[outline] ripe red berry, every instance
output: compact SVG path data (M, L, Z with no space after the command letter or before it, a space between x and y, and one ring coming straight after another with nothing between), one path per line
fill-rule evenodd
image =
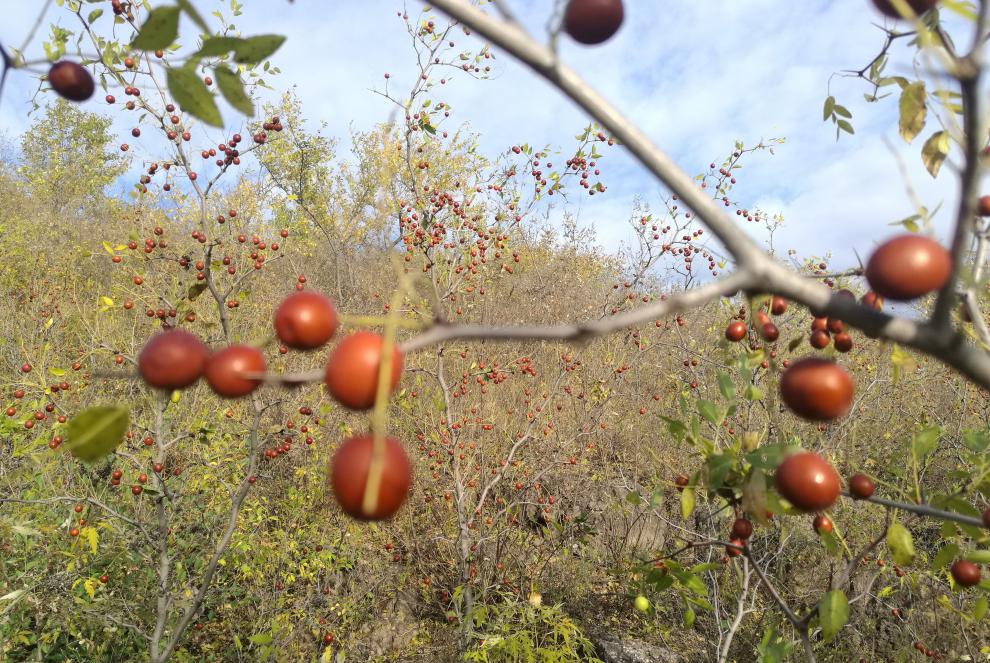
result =
M982 515L982 522L986 528L990 529L990 507L986 508Z
M951 274L952 260L948 252L935 240L916 234L905 234L889 240L875 250L867 263L865 275L872 289L880 296L897 301L908 301L940 289L946 284Z
M281 303L275 313L274 323L277 336L286 346L303 350L308 350L320 347L332 338L337 328L337 317L332 301L322 294L312 291L300 291L289 295Z
M890 0L873 0L873 3L880 12L889 17L898 19L902 18L901 14ZM917 15L921 15L928 11L937 5L938 0L907 0L907 3Z
M820 330L814 330L809 337L809 342L815 349L823 349L828 346L831 339L827 332Z
M856 499L867 499L873 495L875 491L875 484L871 478L861 473L856 473L849 477L848 483L850 496Z
M732 342L737 342L742 340L746 334L746 326L744 322L736 320L730 323L727 327L725 333L726 339Z
M564 29L572 38L581 43L590 45L604 42L615 34L623 23L624 13L622 0L569 0L564 14L563 23Z
M836 350L844 353L849 352L853 347L852 337L846 333L839 333L835 335L833 342Z
M753 526L750 520L743 518L737 518L734 522L731 531L731 538L746 540L752 536L753 532Z
M69 100L79 102L89 99L95 91L95 83L91 74L82 66L72 61L62 60L52 65L48 73L48 81L56 93Z
M978 201L977 209L977 213L981 216L990 216L990 195L983 195Z
M784 373L780 381L780 391L782 399L791 411L803 418L816 421L832 420L845 415L851 407L854 393L854 385L852 379L842 367L828 360L811 357L793 363Z
M820 534L827 534L833 532L833 523L826 515L817 515L813 521L813 529Z
M350 438L344 441L331 458L329 472L330 483L336 499L346 513L359 520L379 520L391 517L403 503L411 482L411 466L402 445L393 437L385 437L383 468L377 502L373 510L366 512L363 507L364 493L368 478L373 448L373 437L369 433Z
M743 551L738 548L745 548L746 544L745 540L738 538L734 538L729 540L732 546L725 546L726 555L730 557L737 557L741 555Z
M779 336L779 331L776 325L768 321L761 326L761 333L765 340L772 342L776 341Z
M879 311L883 309L883 299L873 291L871 290L865 293L861 299L861 304L869 308L872 308Z
M325 380L332 396L345 407L356 410L368 409L374 405L377 392L378 379L384 339L377 334L367 331L359 331L341 340L331 355L326 365ZM391 373L389 384L389 393L395 390L401 376L403 364L403 355L397 346L393 345Z
M21 372L24 373L29 373L32 369L32 368L31 364L26 362L26 363L22 364L21 368Z
M950 570L953 578L958 585L965 587L970 587L979 583L981 578L981 572L979 567L973 562L966 560L959 560L952 564Z
M189 386L197 381L202 374L207 362L207 349L199 339L191 333L178 329L173 329L159 333L147 342L138 357L138 369L145 382L152 386L163 389L180 389Z
M782 297L776 296L772 296L770 307L772 315L780 315L787 311L788 301Z
M266 363L262 354L258 349L245 345L233 345L216 352L208 358L204 373L205 378L215 393L223 397L232 398L244 396L255 390L261 383L260 379L243 377L247 373L264 373L266 369Z
M818 455L812 452L797 452L784 459L775 471L774 480L777 491L799 510L807 512L822 511L834 504L840 492L840 479L833 467Z

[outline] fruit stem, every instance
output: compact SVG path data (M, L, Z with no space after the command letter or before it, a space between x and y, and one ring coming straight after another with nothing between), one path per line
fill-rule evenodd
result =
M384 466L386 421L393 362L393 348L395 344L397 328L399 326L398 313L404 293L400 288L392 293L389 313L385 320L382 351L378 375L375 403L372 418L372 450L361 508L364 514L373 514L377 508Z

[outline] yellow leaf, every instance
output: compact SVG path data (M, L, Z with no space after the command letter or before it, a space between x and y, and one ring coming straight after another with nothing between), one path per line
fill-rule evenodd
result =
M87 594L91 600L95 598L96 585L96 581L90 578L84 582L84 588Z
M88 542L92 553L96 554L98 547L99 535L97 530L92 527L85 527L81 533Z
M100 296L100 302L103 306L110 307L114 307L114 302L111 298L104 296Z

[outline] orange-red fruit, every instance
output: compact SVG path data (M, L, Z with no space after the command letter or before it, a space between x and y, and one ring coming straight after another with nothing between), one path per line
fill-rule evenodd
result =
M152 386L163 389L180 389L189 386L198 380L205 368L207 359L207 349L195 335L180 329L174 329L158 333L147 342L138 357L138 369L145 382Z
M82 66L75 62L63 60L52 65L48 73L48 81L56 93L69 100L79 102L89 99L94 94L95 84L92 75Z
M821 330L817 330L812 332L809 338L809 341L812 346L817 349L823 349L829 345L830 337L827 332Z
M615 34L623 22L624 14L622 0L570 0L566 7L563 21L564 29L572 38L581 43L590 45L604 42Z
M264 373L266 369L266 363L262 354L258 349L245 345L233 345L213 353L208 359L205 370L204 376L214 392L223 397L232 398L244 396L251 393L261 384L261 379L243 377L247 373Z
M770 308L772 315L782 315L787 309L788 304L787 300L779 296L773 296L771 300Z
M983 195L978 201L977 209L977 213L981 216L990 216L990 195Z
M331 300L318 292L310 291L298 291L286 297L280 304L275 313L274 323L277 336L286 346L302 350L311 350L323 345L333 337L337 327L337 318L334 306Z
M734 538L729 541L734 547L726 546L726 555L732 557L736 557L742 555L742 550L737 548L744 548L746 544L745 540L738 538Z
M761 333L765 340L772 342L776 341L779 336L779 329L771 322L765 322L761 328Z
M867 499L873 495L875 491L875 484L871 478L861 473L856 473L851 476L848 481L850 495L855 499Z
M899 19L903 17L895 5L889 0L873 0L874 6L882 13L889 17ZM921 15L933 8L937 5L938 0L907 0L907 3L917 15Z
M734 522L731 531L731 538L746 540L752 536L753 532L753 526L750 520L743 518L737 518Z
M840 490L840 479L833 467L818 455L812 452L798 452L787 457L776 469L774 479L777 492L798 509L807 512L821 511L830 507L837 500Z
M845 353L850 351L853 347L853 341L851 336L846 333L837 333L834 338L834 346L837 351Z
M860 302L865 306L879 311L883 309L883 299L873 291L871 290L865 293Z
M800 417L815 421L823 421L835 419L846 414L851 406L854 393L854 385L852 379L842 367L826 359L811 357L793 363L784 373L780 381L780 392L783 400L790 410Z
M736 320L730 323L727 327L725 333L726 339L732 342L737 342L743 339L746 334L746 326L744 322Z
M981 578L981 573L979 567L973 562L966 560L957 560L950 568L951 573L956 583L964 587L970 587L979 583Z
M872 289L880 296L897 301L908 301L940 289L946 284L951 274L952 261L948 252L937 242L927 237L915 234L904 234L889 240L875 250L867 263L865 275Z
M368 409L374 405L377 390L378 378L384 340L380 335L367 331L359 331L341 340L332 353L326 365L325 380L332 396L345 407L356 410ZM393 345L392 367L389 383L389 393L395 390L401 375L403 363L403 356L397 345Z
M833 532L833 523L826 515L817 515L813 521L813 529L820 534L827 534Z
M403 503L411 482L411 466L402 445L393 437L384 437L385 453L377 503L373 511L365 512L363 508L364 493L369 471L373 447L373 436L368 434L348 438L340 446L331 459L329 472L330 484L336 499L346 513L359 520L381 520L391 517Z
M986 508L982 515L982 520L985 527L990 528L990 507Z

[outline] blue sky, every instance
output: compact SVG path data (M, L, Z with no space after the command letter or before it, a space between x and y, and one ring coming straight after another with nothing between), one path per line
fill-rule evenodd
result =
M855 265L855 251L866 257L875 242L897 231L887 225L915 211L907 185L930 210L942 204L935 231L944 239L956 200L956 180L947 166L935 181L921 168L920 146L933 126L909 146L897 135L895 97L875 105L864 102L862 82L829 76L867 64L882 44L882 33L872 24L884 21L868 1L772 0L626 0L626 21L617 36L602 46L589 48L561 39L561 56L636 122L691 175L725 156L736 139L752 145L762 138L785 137L775 156L756 155L745 161L735 193L744 205L784 214L785 224L775 239L777 249L795 248L801 256L834 253L833 268ZM366 129L390 118L391 104L369 90L382 84L386 70L399 90L408 88L414 72L408 37L395 13L405 7L397 1L244 0L244 15L235 21L243 34L280 33L290 38L273 59L283 73L269 80L279 91L295 85L306 115L315 123L326 120L330 133L345 140L350 129ZM454 106L453 118L480 134L482 147L489 155L518 143L570 147L588 118L546 83L496 50L495 79L475 82L463 76L445 87L443 99ZM630 238L626 220L637 196L656 208L665 191L620 149L612 149L604 161L608 194L592 198L575 195L569 208L583 225L594 226L601 244L614 249ZM35 81L15 71L0 103L0 130L11 138L32 121L26 116ZM5 45L20 43L35 18L40 2L18 2L6 7L0 38ZM822 104L829 90L853 112L857 135L836 141L833 127L822 122ZM552 2L531 0L507 0L519 19L542 39ZM893 50L889 73L909 73L916 64L911 51ZM73 16L53 6L46 19L74 29ZM131 125L118 113L116 127L125 141ZM228 3L199 0L196 4L205 13ZM105 111L100 94L85 107ZM28 55L39 55L44 28ZM409 2L410 14L422 6Z

